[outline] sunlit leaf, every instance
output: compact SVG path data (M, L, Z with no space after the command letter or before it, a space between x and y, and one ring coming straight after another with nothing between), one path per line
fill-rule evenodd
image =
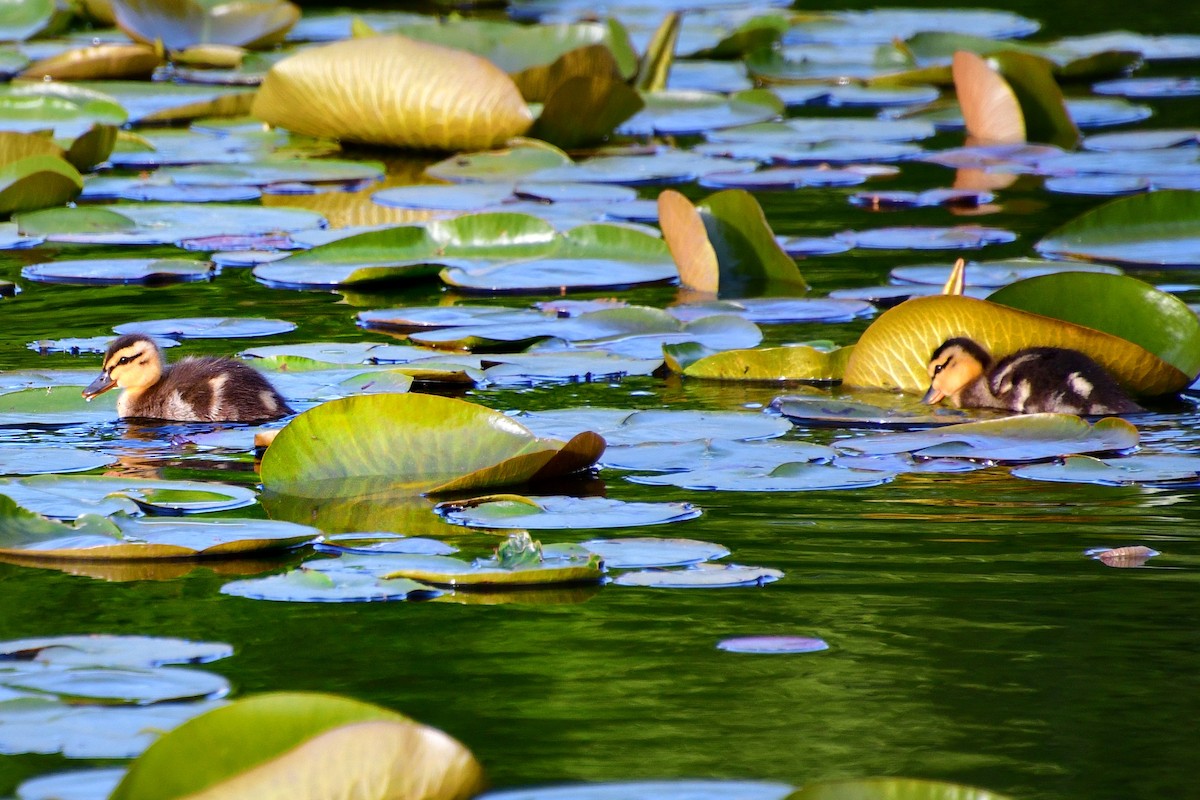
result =
M600 556L608 569L637 569L687 566L725 557L730 553L724 546L708 542L689 539L672 539L648 537L635 537L616 539L596 539L583 542L581 546Z
M681 26L682 16L679 12L675 11L666 14L648 43L640 64L635 83L638 90L644 92L654 92L666 89L670 72L675 59L675 52Z
M135 514L144 506L158 513L176 514L198 513L239 508L252 504L256 493L246 488L213 482L156 480L131 477L39 475L25 478L0 481L0 495L6 495L22 507L34 513L58 519L74 519L82 514L108 515L118 512Z
M1009 800L1006 796L997 793L960 784L908 778L875 778L871 779L814 782L807 785L788 796L787 800Z
M218 235L251 235L316 228L325 224L321 215L298 209L273 209L242 205L167 203L129 203L106 206L53 209L18 214L16 220L20 231L28 235L38 235L54 241L106 244L168 244L184 239Z
M1113 486L1131 485L1143 483L1166 483L1178 481L1194 481L1200 474L1200 458L1186 454L1165 455L1134 455L1120 458L1102 459L1085 456L1070 456L1059 463L1030 465L1013 469L1012 474L1021 478L1054 482L1085 483Z
M1047 234L1035 245L1040 252L1054 256L1101 260L1124 264L1185 266L1200 264L1200 191L1165 190L1119 199L1088 211Z
M78 195L83 186L83 181L77 170L63 158L51 155L43 155L24 158L0 167L0 214L12 214L64 204Z
M885 312L863 333L850 356L843 379L846 385L868 388L894 389L916 393L927 390L929 382L926 366L933 351L948 338L966 336L974 339L997 359L1026 347L1047 346L1079 350L1099 363L1122 384L1137 394L1154 395L1183 389L1192 377L1137 345L1113 335L974 298L941 295L913 299Z
M1020 105L1026 137L1029 141L1049 143L1071 150L1078 144L1080 133L1067 108L1061 91L1053 77L1050 64L1046 59L1030 54L1011 52L1001 52L993 56L1004 78L1010 86Z
M544 559L538 558L530 562L505 566L497 558L477 559L473 562L442 556L397 556L391 559L394 571L388 574L389 578L404 577L433 584L461 588L499 588L599 582L603 577L600 557L578 547L562 553L547 552Z
M750 440L776 438L791 430L791 423L764 414L745 412L670 410L666 409L634 411L626 409L583 407L549 411L525 412L516 417L521 423L541 435L565 439L589 430L597 432L611 445L630 445L648 442L685 442L702 439Z
M66 666L119 667L134 667L149 668L167 664L206 663L233 655L232 645L215 642L198 642L175 638L113 635L70 635L29 639L13 640L0 643L0 653L7 658L19 658L46 664Z
M248 697L199 717L167 734L136 761L111 797L115 800L130 800L182 798L288 797L303 800L327 797L330 790L342 795L364 785L376 787L375 796L456 800L474 795L482 785L482 769L468 750L450 736L381 707L325 694L278 693Z
M896 474L885 470L867 470L844 468L826 464L807 462L790 462L772 466L716 466L652 476L639 475L627 476L626 480L634 483L656 486L671 486L700 491L772 492L822 491L874 487L892 480Z
M56 3L52 0L23 0L19 2L9 2L0 7L0 41L19 41L27 39L44 30L51 22L56 13Z
M343 42L306 50L273 65L255 100L253 114L269 122L297 132L371 144L426 149L458 150L494 147L526 131L533 119L511 79L491 63L468 53L392 35Z
M142 333L154 336L180 338L242 338L275 335L289 332L296 329L296 324L285 320L250 317L191 317L185 318L143 320L115 325L112 330L117 334Z
M39 60L26 67L19 77L26 79L63 80L148 80L156 68L163 64L163 58L152 46L144 44L98 44L93 46L70 50L53 57Z
M547 78L547 88L542 110L530 134L567 149L603 142L615 130L644 106L644 99L623 80L616 61L608 48L602 45L592 45L566 53L550 66Z
M666 361L669 368L688 377L733 381L760 381L764 382L795 381L832 382L841 380L853 348L845 347L830 351L800 345L792 346L727 351L705 355L697 360L688 359L685 348L673 346L665 347Z
M22 276L31 280L50 283L93 284L122 284L184 282L210 279L216 274L212 262L184 259L132 259L101 259L53 261L22 267Z

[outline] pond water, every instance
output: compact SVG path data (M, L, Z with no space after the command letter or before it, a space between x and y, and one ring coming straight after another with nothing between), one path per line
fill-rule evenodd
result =
M561 489L630 501L691 502L705 511L696 519L665 527L537 532L542 542L576 542L599 536L680 536L719 543L732 552L727 561L782 570L783 579L762 587L680 590L620 586L524 593L513 602L467 594L426 602L319 604L257 602L219 592L229 580L293 567L311 553L173 568L0 564L0 640L78 633L158 635L230 643L235 655L205 666L230 680L235 696L275 690L332 691L391 707L456 736L474 752L497 787L576 781L715 777L775 780L797 785L821 779L890 775L932 778L976 785L1019 798L1091 800L1192 796L1200 697L1200 489L1060 484L1017 479L1005 465L968 473L906 473L876 488L805 492L710 492L636 484L611 468ZM192 339L167 354L235 353L253 344L397 340L355 326L360 310L449 303L454 294L433 281L347 295L266 288L245 269L227 268L214 281L150 287L82 287L21 280L22 265L118 253L91 246L46 246L0 252L0 278L18 282L22 294L0 300L0 370L99 368L98 355L41 354L26 347L35 340L103 336L123 322L170 317L255 316L294 321L296 331L262 339ZM958 218L942 207L871 213L846 202L861 187L804 189L758 195L777 234L817 236L884 226L977 223L1014 231L1017 241L963 254L984 260L1031 255L1034 241L1104 198L1048 193L1035 184L1002 196L993 214ZM506 412L583 406L759 411L780 394L821 390L647 377L619 381L470 391L468 398ZM124 447L117 474L258 484L252 458L146 446L193 433L188 426L135 427L112 421L71 429L64 435ZM1128 28L1146 33L1200 33L1200 20L1178 18L1176 9L1093 3L1086 14L1059 4L995 3L1042 21L1049 37ZM860 249L798 262L816 297L841 288L879 285L896 265L951 262L956 254ZM1200 429L1194 397L1135 420L1153 452L1194 452ZM717 649L722 639L760 635L817 637L830 645L820 652L763 656ZM871 320L832 324L763 325L766 342L854 341ZM81 764L58 756L19 754L0 757L0 794L29 777ZM897 177L873 188L922 190L949 184L949 169L906 162ZM1155 116L1142 127L1194 127L1200 115L1195 99L1150 100ZM1114 569L1084 554L1091 548L1135 545L1162 551L1140 568ZM490 553L498 538L465 528L446 537L469 556ZM798 424L784 438L825 444L858 433ZM675 301L675 287L622 291L628 301L660 307ZM1152 283L1192 284L1188 270L1131 272ZM1154 67L1142 74L1197 77L1193 61ZM42 435L3 430L2 445L15 448ZM921 146L936 149L957 145L961 135L943 132ZM465 300L519 306L540 297ZM155 246L136 255L177 255L175 248ZM265 516L259 505L225 515ZM709 192L690 184L681 189L695 199ZM413 168L393 158L392 171Z

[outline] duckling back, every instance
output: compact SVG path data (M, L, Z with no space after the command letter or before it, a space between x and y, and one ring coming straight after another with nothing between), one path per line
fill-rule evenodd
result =
M264 376L250 366L231 359L216 357L190 357L170 365L157 383L144 391L129 397L129 402L119 405L119 415L184 421L262 421L278 418L294 412Z
M1040 347L1021 350L1000 360L986 375L987 386L999 406L1023 413L1051 412L1088 415L1120 414L1141 411L1141 407L1132 401L1105 369L1089 357L1077 351L1061 348Z

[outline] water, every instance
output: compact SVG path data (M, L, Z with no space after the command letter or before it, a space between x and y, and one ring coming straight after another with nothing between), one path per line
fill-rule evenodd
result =
M232 576L294 565L302 557L199 565L190 572L131 575L75 564L56 569L0 564L0 639L93 632L178 636L233 643L236 655L205 667L229 677L238 695L275 690L329 691L376 702L448 731L472 749L497 787L563 781L685 777L731 777L803 782L830 778L897 775L956 780L1024 798L1096 800L1194 796L1195 720L1200 713L1197 490L1072 486L1016 480L1002 466L962 475L907 475L879 488L841 492L749 494L695 492L639 486L603 473L602 490L619 499L690 501L706 509L702 518L673 527L624 530L621 535L677 535L720 542L732 550L731 562L780 568L786 578L763 588L675 591L610 587L556 594L549 604L386 603L326 606L254 602L218 594ZM38 338L98 335L134 319L202 315L256 315L294 320L301 329L269 342L386 340L353 325L356 310L445 300L434 284L355 297L267 290L243 270L228 270L212 283L152 288L83 288L22 283L23 295L0 301L0 369L97 367L98 358L35 354L24 345ZM769 402L780 389L708 384L671 378L474 394L474 399L500 409L606 406L735 409ZM761 198L777 233L822 236L849 227L953 222L939 209L871 216L843 202L848 190L806 190ZM1012 2L1006 7L1043 20L1050 36L1127 28L1149 33L1200 29L1173 10L1107 3L1080 17L1071 8ZM1042 234L1100 201L1033 192L979 222L1018 231L1018 243L984 250L981 259L1025 255ZM799 263L818 296L834 288L882 283L894 265L942 260L940 254L860 252ZM127 460L120 469L256 485L251 463L188 459ZM814 636L828 641L829 651L795 656L743 655L716 650L721 638L759 634ZM1191 401L1139 424L1158 448L1194 450L1200 418ZM1141 569L1115 570L1082 555L1089 547L1144 544L1164 553ZM56 756L0 757L0 792L29 776L75 765ZM802 325L767 328L769 343L826 337L851 342L868 322L832 326ZM46 246L0 255L0 278L17 279L21 264L97 251ZM1153 128L1195 124L1195 101L1154 101ZM887 188L928 188L946 179L941 168L912 165ZM242 341L189 342L172 353L235 352ZM635 302L664 306L674 289L629 292ZM457 542L477 554L493 545L489 535L475 532ZM824 443L841 433L797 428L789 436ZM1189 272L1141 272L1150 281L1193 282ZM133 436L117 422L79 436ZM580 541L596 533L546 533L544 541ZM1154 70L1160 74L1196 74L1190 65Z

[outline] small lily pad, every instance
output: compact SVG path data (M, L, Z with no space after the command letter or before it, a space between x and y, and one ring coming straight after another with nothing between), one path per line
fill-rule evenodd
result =
M280 575L230 582L221 587L221 593L250 599L295 602L327 602L332 603L386 601L413 599L426 599L438 596L442 593L433 587L404 578L386 579L359 573L297 569Z
M116 457L71 447L31 447L27 446L20 449L0 448L0 475L30 475L48 473L59 473L82 472L103 467L117 461Z
M576 408L555 411L525 412L515 417L523 424L542 435L566 438L585 430L594 430L611 445L630 445L648 442L684 442L702 439L750 440L775 438L791 430L791 424L776 417L747 412L651 410L636 411L602 408Z
M640 569L688 566L722 558L730 554L723 545L691 539L672 539L648 537L616 539L596 539L583 542L581 546L599 555L609 569Z
M647 485L674 486L695 491L786 492L851 489L878 486L893 479L896 474L884 471L862 470L808 462L801 462L761 468L745 467L714 467L652 476L634 475L625 477L630 482Z
M601 497L584 497L554 496L530 497L498 495L467 500L443 502L435 508L449 523L471 527L494 528L519 528L535 530L609 528L671 523L696 518L703 512L689 503L634 503Z
M975 287L996 288L1024 279L1063 272L1100 272L1110 274L1121 274L1121 269L1112 266L1080 262L1058 261L1024 258L976 262L972 261L967 262L964 274L966 285ZM940 265L931 264L899 267L893 268L889 276L896 281L934 286L940 290L949 278L954 267L950 264Z
M865 231L847 231L836 235L856 248L904 250L909 249L971 249L1016 241L1017 237L1015 233L1003 229L964 225L951 227L888 227Z
M1113 548L1093 548L1085 551L1085 555L1102 562L1107 566L1117 568L1134 568L1143 566L1148 560L1161 554L1160 552L1142 545Z
M495 559L482 559L471 562L442 556L413 556L395 557L394 571L388 577L404 577L433 584L461 588L492 588L574 583L597 583L603 578L600 557L589 553L541 560L510 567L501 566Z
M296 330L296 324L284 320L257 318L211 317L195 317L191 318L165 319L125 323L113 327L116 334L142 333L154 336L181 338L249 338L276 335Z
M321 552L366 555L404 554L409 555L449 555L457 552L458 548L436 539L381 533L352 533L327 536L314 548Z
M717 648L728 652L752 654L788 654L817 652L829 649L828 643L819 638L795 636L750 636L725 639L718 643Z
M853 205L871 210L889 210L901 208L919 208L945 206L960 208L973 208L991 202L995 199L994 195L990 192L967 189L932 189L919 192L901 191L859 192L849 197L849 202Z
M23 669L13 674L0 674L0 685L20 691L54 695L62 699L77 703L87 703L143 705L158 703L220 698L229 693L230 686L227 680L218 675L198 670L163 667L153 669L72 667L67 669L49 668L30 671Z
M701 563L683 569L661 570L650 570L624 573L612 579L615 585L657 588L725 588L763 586L783 577L783 571L761 567L750 567L733 564L721 564Z
M645 107L619 126L617 131L623 135L642 136L658 135L663 136L696 134L719 129L740 126L777 118L783 111L783 103L769 91L750 89L730 96L706 91L671 91L643 93Z
M1069 456L1060 463L1027 465L1012 470L1012 474L1017 477L1036 480L1072 483L1088 483L1111 486L1166 483L1196 480L1200 475L1200 457L1178 454L1174 455L1135 455L1119 458L1102 459L1085 456Z
M91 284L122 284L184 282L210 280L217 274L213 262L184 259L131 259L66 260L35 264L22 268L22 276L31 280L50 283Z
M707 188L726 189L742 189L760 191L782 191L808 187L834 188L857 185L866 181L867 177L859 172L847 170L789 167L766 169L750 173L715 173L699 178L698 184Z
M176 481L118 477L41 475L25 478L0 481L0 494L9 496L20 506L38 514L57 519L74 519L84 513L104 515L120 512L135 514L144 506L166 513L199 513L240 508L254 503L256 496L252 490L232 485L193 481Z
M122 187L115 195L115 199L143 202L172 203L223 203L246 202L259 199L262 193L256 188L237 186L188 186L172 184L146 183L138 183Z
M635 471L672 472L716 468L773 468L786 463L809 461L827 463L833 460L837 451L828 446L793 440L774 439L761 441L700 440L685 442L650 443L609 447L601 460L601 465L606 468Z

